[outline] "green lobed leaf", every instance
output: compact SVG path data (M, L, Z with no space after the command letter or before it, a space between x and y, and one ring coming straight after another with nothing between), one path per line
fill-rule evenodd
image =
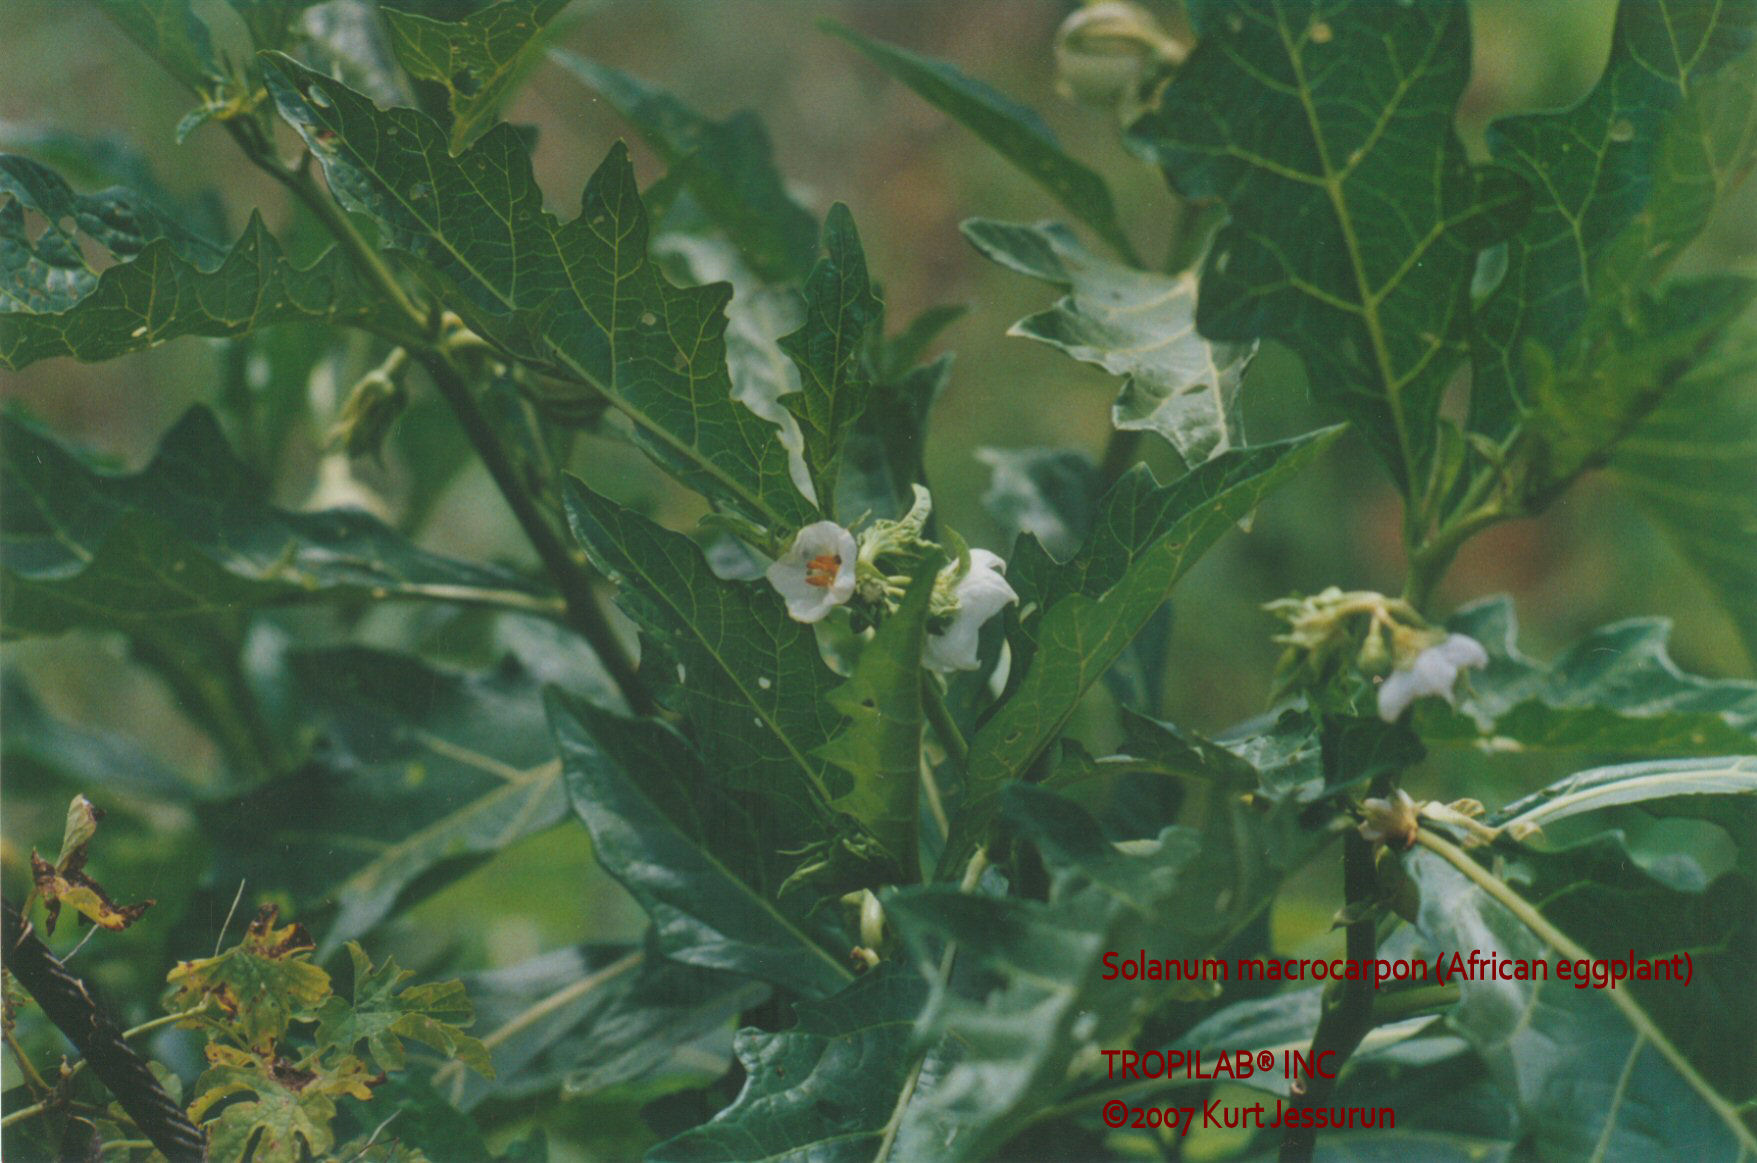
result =
M618 719L553 690L545 695L555 740L561 753L569 795L592 836L597 859L632 893L653 920L659 948L669 957L705 968L724 970L771 982L809 997L832 995L852 975L769 899L752 888L658 807L615 753L599 739L611 733L624 737L663 733L669 741L659 743L675 755L688 753L665 725L649 720ZM650 752L655 742L632 744Z
M405 70L415 79L437 83L444 88L450 113L449 144L455 156L492 126L504 104L540 58L546 26L566 5L569 0L510 0L491 4L457 21L447 21L389 7L381 9L394 53Z
M810 829L822 815L827 763L819 751L837 731L842 716L826 700L838 680L821 659L812 627L791 620L780 597L768 584L724 580L714 575L701 551L687 536L669 531L595 493L574 477L565 483L565 498L571 527L595 564L621 586L618 602L678 667L673 704L687 714L708 767L728 786L764 796L781 816L776 828L798 841L817 838ZM642 675L669 688L673 683L662 665L647 665Z
M1684 555L1731 614L1749 656L1757 661L1757 328L1746 322L1734 329L1715 352L1691 369L1637 429L1616 448L1609 465L1618 480L1641 502L1642 508Z
M921 661L930 600L941 562L936 555L919 567L898 609L888 617L862 649L851 678L825 696L832 707L848 718L846 724L818 753L852 777L846 791L828 797L831 807L850 813L879 841L907 882L917 879L917 823L922 757L923 701Z
M813 215L790 196L774 164L770 139L761 119L745 110L716 122L677 100L672 94L621 71L561 49L551 50L551 57L598 93L653 146L760 277L770 282L789 282L806 276L818 251L818 227Z
M804 458L821 505L826 508L835 494L844 443L866 407L873 388L859 362L868 329L880 316L881 306L869 283L865 259L852 217L844 203L834 204L823 227L826 257L815 265L805 285L806 318L798 330L779 338L779 346L799 368L799 391L780 396L781 404L798 420L802 434Z
M1508 240L1495 285L1477 309L1470 427L1500 439L1512 429L1521 411L1539 406L1524 365L1528 345L1536 345L1561 365L1658 281L1660 274L1703 226L1726 193L1742 178L1757 140L1757 55L1749 51L1757 32L1757 5L1745 0L1722 3L1652 3L1634 0L1620 4L1605 71L1589 95L1567 110L1500 118L1488 128L1489 146L1496 159L1527 180L1532 190L1530 217ZM1588 381L1578 391L1598 390Z
M1147 949L1162 957L1212 956L1251 922L1288 877L1329 840L1328 815L1266 784L1247 759L1255 745L1243 741L1217 765L1194 756L1190 772L1212 788L1200 831L1149 815L1131 822L1148 838L1117 846L1079 804L1023 782L1009 786L1001 800L1017 836L1035 846L1050 876L1048 899L992 898L937 885L887 893L885 909L924 965L941 942L957 942L960 972L936 984L917 1035L921 1045L944 1037L956 1052L924 1081L902 1113L894 1158L986 1159L1071 1089L1104 1078L1100 1049L1129 1046L1145 1017L1176 996L1178 983L1103 979L1105 951ZM1267 748L1274 763L1283 761L1287 748L1279 742Z
M1118 430L1155 432L1171 444L1187 464L1197 465L1241 443L1237 402L1239 384L1255 352L1255 344L1210 343L1195 330L1197 278L1188 272L1172 276L1142 271L1092 255L1061 224L1049 222L1026 226L975 218L962 223L962 232L983 255L1012 269L1069 290L1069 294L1047 310L1018 321L1008 332L1058 347L1074 358L1125 378L1110 414Z
M944 305L927 308L894 336L883 336L883 303L879 303L881 318L870 329L870 339L863 353L863 375L871 384L866 406L855 421L844 448L844 464L836 499L836 511L842 521L852 523L865 516L894 520L901 517L913 503L913 484L927 484L924 454L928 413L950 378L953 356L949 351L925 363L919 362L940 332L963 315L965 307Z
M517 840L560 822L566 815L566 798L533 677L515 661L484 675L438 668L413 657L358 647L296 651L286 661L298 699L297 716L314 740L312 758L295 772L206 808L202 820L220 848L214 881L233 885L242 876L257 890L275 889L312 908L327 906L335 910L324 934L324 956L377 925L399 905L410 904Z
M1009 567L1009 577L1020 598L1020 626L1011 639L1013 652L1011 688L1001 706L970 742L968 798L959 815L961 845L948 846L948 860L959 862L991 816L996 795L1010 782L1022 778L1032 763L1067 724L1085 691L1104 674L1196 560L1274 489L1298 472L1339 434L1334 427L1293 440L1225 453L1169 485L1158 485L1145 465L1129 471L1104 499L1093 532L1080 552L1064 564L1055 564L1033 538L1020 538Z
M174 1011L210 1001L223 1017L229 1032L253 1052L270 1053L295 1020L303 1020L331 994L329 974L308 960L314 946L303 926L292 922L277 929L278 909L270 904L261 909L238 944L211 957L179 962L167 976L167 982L176 987L169 1003Z
M1449 1020L1472 1044L1519 1112L1527 1149L1539 1159L1622 1158L1678 1160L1737 1156L1757 1151L1757 1141L1703 1072L1721 1064L1685 1053L1686 1067L1678 1064L1678 1027L1661 1028L1646 1011L1646 996L1687 998L1693 987L1661 982L1644 995L1639 984L1622 983L1617 991L1627 1005L1619 1007L1608 990L1581 988L1552 976L1546 981L1458 980L1462 995ZM1442 952L1555 962L1569 956L1433 852L1421 849L1404 858L1404 867L1421 892L1419 929ZM1622 926L1600 933L1586 946L1597 956L1669 957L1681 950L1678 944L1653 945L1633 931L1629 916L1618 916ZM1591 876L1576 874L1545 888L1545 898L1566 910L1569 898L1598 900L1592 907L1603 917L1609 902L1589 893ZM1710 990L1709 950L1696 943L1696 990ZM1716 927L1732 923L1750 930L1750 893L1746 894L1743 919L1716 917ZM1715 1019L1749 1028L1748 1015L1726 1014ZM1712 1020L1699 1010L1688 1028ZM1694 941L1712 940L1713 929L1704 929ZM1568 928L1577 931L1581 918L1574 916ZM1626 890L1611 899L1629 902ZM1739 1006L1736 993L1725 1002Z
M136 474L99 473L36 425L10 415L4 417L4 554L0 561L0 598L7 635L57 633L77 626L152 631L172 619L304 601L399 597L544 607L525 582L507 571L442 558L417 549L376 519L353 509L294 514L267 505L264 484L229 451L211 412L193 408L165 438L152 463Z
M334 1046L351 1055L363 1040L380 1074L401 1070L407 1065L403 1039L418 1041L490 1078L495 1072L482 1041L462 1032L474 1019L474 1009L461 981L403 986L414 974L397 966L394 958L389 958L375 971L362 946L351 940L346 945L354 973L352 1001L331 995L317 1010L316 1040L319 1047Z
M824 21L822 27L849 42L883 70L966 127L1046 190L1132 264L1137 263L1135 253L1117 218L1111 194L1101 175L1066 154L1048 125L1033 111L947 63L873 39L834 21Z
M910 1037L925 993L919 978L906 970L883 966L825 1000L796 1005L797 1022L784 1032L740 1031L734 1046L747 1075L736 1100L709 1121L655 1147L645 1156L654 1163L735 1163L758 1158L776 1163L864 1163L881 1157L899 1093L905 1093L911 1070Z
M1516 182L1473 173L1453 124L1454 109L1470 75L1468 16L1462 2L1395 4L1364 0L1318 5L1306 0L1265 0L1247 5L1209 1L1191 5L1199 45L1128 135L1132 146L1162 167L1179 194L1192 199L1220 198L1231 215L1211 246L1203 268L1196 323L1211 340L1241 342L1273 337L1290 345L1304 360L1314 395L1354 421L1409 495L1426 482L1442 391L1465 353L1475 257L1521 200Z
M439 126L413 109L379 110L361 95L280 55L263 57L268 85L283 115L306 140L343 205L375 222L385 245L407 256L475 330L526 361L569 380L590 383L635 423L638 439L655 459L687 484L772 527L796 527L812 521L815 510L790 480L788 457L774 427L734 399L725 363L727 286L673 287L648 256L648 228L625 145L614 146L587 186L580 216L563 225L545 210L527 153L515 130L498 125L454 159Z
M1670 624L1660 619L1632 619L1598 629L1566 649L1546 666L1519 653L1512 600L1498 596L1461 609L1446 621L1449 629L1477 639L1489 653L1488 667L1470 673L1468 688L1457 711L1428 699L1417 708L1416 727L1424 742L1474 745L1488 751L1579 750L1636 755L1720 755L1757 752L1757 683L1735 680L1708 680L1683 673L1666 653Z

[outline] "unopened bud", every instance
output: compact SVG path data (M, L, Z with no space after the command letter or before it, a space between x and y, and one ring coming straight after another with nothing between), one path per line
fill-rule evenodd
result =
M1112 107L1132 93L1147 76L1161 67L1182 64L1188 48L1163 30L1149 11L1125 0L1106 0L1083 7L1069 16L1058 31L1054 45L1058 93L1065 98L1100 107Z

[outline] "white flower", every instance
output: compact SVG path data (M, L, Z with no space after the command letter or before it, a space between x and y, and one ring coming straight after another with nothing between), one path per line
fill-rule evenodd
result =
M801 529L788 551L767 569L765 577L784 599L790 616L797 621L808 623L820 621L835 607L848 601L855 587L856 544L851 532L830 521L821 521Z
M1387 722L1395 722L1412 702L1421 697L1438 696L1455 705L1453 690L1459 671L1466 668L1480 668L1487 665L1488 657L1480 643L1464 634L1451 634L1441 642L1421 651L1407 667L1400 667L1387 677L1378 690L1378 709L1380 717Z
M935 671L946 673L955 670L975 670L979 665L977 654L979 633L982 626L1008 604L1018 602L1018 596L1004 578L1005 561L989 550L971 549L969 570L952 588L957 604L949 625L941 633L928 633L924 654L924 664Z

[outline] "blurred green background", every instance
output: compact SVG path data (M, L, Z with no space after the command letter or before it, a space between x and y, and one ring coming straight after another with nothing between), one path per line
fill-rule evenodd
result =
M1011 322L1050 304L1051 290L981 259L957 231L967 216L1030 220L1062 216L1047 195L958 126L815 26L821 16L947 61L1041 111L1070 150L1112 182L1129 232L1150 261L1163 257L1178 209L1159 175L1122 150L1114 116L1057 98L1050 40L1073 3L1044 0L809 2L792 0L575 0L554 42L662 86L714 118L753 108L769 126L780 166L804 203L821 214L836 199L851 206L895 327L939 302L970 307L939 343L958 354L952 379L933 416L927 462L940 512L973 543L1006 550L980 502L988 471L972 454L981 447L1075 446L1096 455L1105 444L1114 379L1006 332ZM1402 581L1398 502L1363 445L1349 439L1298 484L1271 499L1249 532L1231 536L1183 584L1177 596L1163 717L1212 732L1262 710L1277 652L1262 601L1330 585L1397 591ZM1467 546L1439 596L1442 610L1503 590L1514 595L1529 651L1544 657L1588 628L1633 615L1658 614L1675 621L1674 654L1686 669L1714 676L1752 673L1728 622L1666 543L1606 481L1590 477L1542 519L1500 527ZM0 135L10 142L45 126L135 143L173 193L193 199L215 190L231 238L256 206L279 235L311 238L280 190L247 166L221 131L207 126L177 146L172 135L190 100L93 9L69 0L0 0ZM515 962L571 942L638 935L639 913L591 864L583 831L572 823L517 846L407 914L371 945L411 962L461 970ZM161 350L92 367L54 360L0 380L0 394L119 466L138 467L188 405L216 399L228 356L223 344L186 339ZM1479 0L1472 4L1475 76L1460 109L1460 131L1479 155L1487 122L1505 112L1570 103L1589 88L1608 53L1612 0ZM59 717L136 738L167 765L215 781L217 756L154 676L130 662L119 640L76 636L6 645L5 658ZM629 138L643 185L664 169L609 107L558 66L544 63L506 113L507 120L537 127L536 170L554 212L571 217L584 181L617 138ZM386 469L362 464L357 475L424 546L456 555L530 563L517 527L480 468L468 469L412 523L406 432L393 439ZM595 437L582 442L573 470L679 529L690 525L699 508L627 447ZM298 508L313 499L323 439L346 381L316 379L308 415L264 467L280 504ZM1296 360L1269 349L1253 368L1244 393L1246 432L1264 439L1315 426ZM148 835L127 862L150 880L118 890L125 899L182 892L203 870L199 839L159 845ZM1714 269L1749 262L1757 250L1757 199L1749 186L1725 208L1686 262ZM1551 775L1504 760L1467 759L1424 773L1431 789L1495 800ZM1329 864L1277 912L1277 942L1290 947L1321 939L1334 903ZM60 819L11 796L4 815L4 872L15 885L31 846L54 848ZM127 964L134 932L82 956L141 1005L150 994ZM202 1L222 43L244 42L223 3ZM1171 29L1184 26L1176 4L1149 4ZM1159 448L1149 458L1162 474L1176 471L1176 460Z

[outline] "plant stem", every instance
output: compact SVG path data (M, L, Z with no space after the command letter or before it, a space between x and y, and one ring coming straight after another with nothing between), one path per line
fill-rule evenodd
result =
M478 404L465 377L441 342L438 313L425 311L415 304L377 250L362 237L337 203L318 188L306 167L289 168L244 134L234 136L254 163L281 182L325 227L350 256L359 272L394 306L412 334L403 344L428 372L496 484L564 600L568 624L588 640L633 712L646 716L658 708L593 596L588 568L571 554L525 485L499 437Z
M969 751L967 743L952 716L935 679L924 672L921 677L923 704L926 715L942 745L960 771L967 769Z
M456 366L439 352L422 352L420 359L479 455L566 603L566 621L589 642L636 715L653 714L657 706L598 605L585 564L569 552L519 476L518 471Z
M1410 553L1409 571L1404 592L1405 599L1418 610L1424 610L1430 602L1434 591L1466 540L1482 530L1502 520L1506 515L1499 505L1491 502L1443 529Z
M1325 997L1323 1011L1311 1044L1310 1061L1321 1064L1323 1055L1331 1055L1336 1060L1327 1077L1319 1072L1309 1079L1304 1093L1296 1097L1295 1110L1313 1109L1328 1101L1341 1067L1374 1025L1374 983L1364 977L1342 981L1340 988ZM1377 893L1373 846L1353 831L1344 836L1344 887L1347 904L1365 904ZM1354 964L1369 964L1376 956L1377 936L1375 919L1367 917L1346 926L1346 957ZM1285 1130L1279 1157L1282 1163L1309 1163L1315 1150L1316 1128L1290 1125Z
M1478 864L1465 851L1423 826L1416 832L1416 842L1446 861L1509 912L1541 940L1568 960L1591 960L1591 953L1558 929L1508 884ZM1609 997L1643 1040L1649 1041L1734 1133L1745 1155L1757 1155L1757 1139L1744 1124L1738 1109L1709 1084L1626 990L1607 990Z

